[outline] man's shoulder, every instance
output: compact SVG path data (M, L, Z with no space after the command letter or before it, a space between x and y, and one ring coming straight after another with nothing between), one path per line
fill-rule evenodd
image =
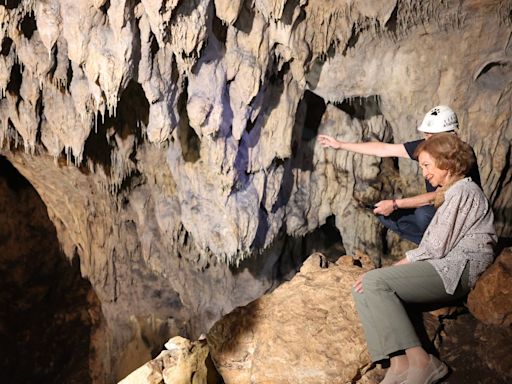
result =
M426 140L424 139L416 139L418 140L414 140L408 141L403 143L403 145L413 145L417 146L422 142Z
M415 156L414 158L414 153L419 144L423 142L424 140L425 139L420 139L418 140L410 141L403 143L404 146L410 158L416 160Z

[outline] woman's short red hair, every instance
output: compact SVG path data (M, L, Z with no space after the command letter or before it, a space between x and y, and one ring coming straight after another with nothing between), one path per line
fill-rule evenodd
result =
M427 152L434 160L436 166L440 169L447 170L453 175L458 176L462 176L466 175L476 162L476 158L472 149L468 144L464 142L454 133L441 133L433 135L418 145L413 155L417 158L421 152Z

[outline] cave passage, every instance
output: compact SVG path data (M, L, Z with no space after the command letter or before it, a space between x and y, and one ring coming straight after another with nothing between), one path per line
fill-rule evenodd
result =
M0 353L0 368L3 383L75 383L86 384L91 382L89 367L90 337L92 326L91 314L97 313L99 307L97 299L88 281L81 278L77 258L71 264L60 250L55 229L48 216L45 205L33 187L12 165L5 157L0 156Z
M326 220L324 224L304 237L303 250L303 256L306 258L315 252L319 252L323 254L329 262L335 262L342 256L346 254L341 235L336 225L336 219L334 215L330 215Z

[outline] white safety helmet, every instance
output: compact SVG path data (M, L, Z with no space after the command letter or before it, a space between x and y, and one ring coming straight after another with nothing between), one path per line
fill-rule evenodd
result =
M452 131L458 128L458 120L456 115L454 111L447 106L441 105L433 108L426 114L421 124L417 129L422 132L427 133L438 133Z

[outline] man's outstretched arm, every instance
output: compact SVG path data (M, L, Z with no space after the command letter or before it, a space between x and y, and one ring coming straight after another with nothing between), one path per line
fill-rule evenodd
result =
M329 148L340 149L361 154L383 157L395 157L410 158L403 144L397 144L378 142L359 142L355 143L338 140L328 135L320 134L317 139L319 143L325 148Z

